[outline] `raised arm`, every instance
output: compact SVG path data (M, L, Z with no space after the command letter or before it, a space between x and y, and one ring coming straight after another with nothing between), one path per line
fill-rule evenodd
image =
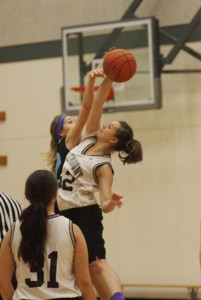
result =
M79 143L82 130L85 125L89 115L92 105L94 98L94 87L95 81L97 77L104 77L104 74L102 69L98 69L96 70L92 70L88 75L86 87L83 97L83 99L80 112L76 121L72 127L70 129L66 137L66 145L68 149L72 149L74 147Z
M98 130L100 127L100 121L102 113L103 106L108 96L110 90L112 86L112 81L105 77L100 86L94 97L94 99L90 113L88 119L86 126L86 136L88 136L95 135L95 134Z
M77 225L73 224L73 229L76 241L75 250L74 266L77 284L82 294L82 300L94 300L96 299L94 290L92 284L89 269L88 252L86 243L83 235L81 231Z

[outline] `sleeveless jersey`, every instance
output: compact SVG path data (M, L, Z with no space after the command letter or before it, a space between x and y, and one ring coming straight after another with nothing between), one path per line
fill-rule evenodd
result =
M56 176L58 184L59 184L61 176L63 165L65 161L66 155L68 154L69 150L66 146L66 142L64 137L63 139L60 140L57 146L56 160L55 163L54 172ZM58 206L58 204L56 200L54 207L55 214L56 213L60 213Z
M58 181L59 182L62 170L63 165L65 161L66 155L68 154L69 150L66 146L65 138L60 140L58 145L57 148L56 158L55 169L54 171L56 175L56 177Z
M18 284L12 299L14 300L21 299L44 299L67 298L72 298L81 296L81 293L75 282L73 270L74 247L75 243L72 225L72 222L68 219L62 216L54 214L56 215L48 216L48 223L47 240L45 250L44 267L37 272L29 267L28 264L25 264L22 258L18 259L18 251L21 239L20 224L19 220L13 224L11 235L11 247L16 264L16 276Z
M85 155L86 151L95 144L97 140L96 137L88 137L81 141L79 145L74 148L67 154L63 167L59 191L57 200L60 211L72 208L79 207L88 206L98 204L97 200L94 194L98 191L98 181L96 175L96 169L101 166L105 164L109 164L112 170L111 159L110 155Z

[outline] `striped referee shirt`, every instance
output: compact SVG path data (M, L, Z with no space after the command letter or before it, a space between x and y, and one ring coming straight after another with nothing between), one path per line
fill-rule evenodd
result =
M13 222L14 222L19 219L20 216L22 211L22 207L21 206L17 201L3 193L0 192L0 246L2 241L6 233L10 228Z

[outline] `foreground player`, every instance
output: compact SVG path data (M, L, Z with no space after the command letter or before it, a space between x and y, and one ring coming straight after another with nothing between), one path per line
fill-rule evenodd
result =
M86 239L89 253L90 271L92 281L99 295L102 300L123 300L124 297L121 291L121 284L118 276L107 263L103 236L102 211L107 213L113 211L115 207L121 207L122 203L122 196L112 192L113 172L111 164L111 154L115 151L119 152L119 156L123 163L136 163L142 161L143 154L141 145L133 136L133 132L126 122L120 121L111 122L108 126L104 126L100 129L100 121L103 105L111 88L112 82L107 78L105 78L96 94L88 120L86 129L87 137L81 141L79 145L72 149L68 154L65 161L62 172L62 180L60 184L58 199L58 205L61 214L67 217L80 227ZM99 190L100 202L100 208L94 194Z
M68 219L54 213L54 203L57 196L57 182L55 177L51 171L39 170L34 172L28 177L25 187L25 195L30 204L22 213L20 221L15 222L4 238L0 252L0 291L4 300L33 299L72 299L95 300L88 267L88 257L86 244L83 236L79 228ZM17 289L14 291L11 282L13 271L16 266Z
M14 199L6 194L1 192L0 193L0 248L3 239L6 234L11 227L13 223L14 222L18 220L22 212L22 207L19 202ZM15 276L13 275L12 283L15 290L17 284ZM1 295L0 296L0 300L2 300Z

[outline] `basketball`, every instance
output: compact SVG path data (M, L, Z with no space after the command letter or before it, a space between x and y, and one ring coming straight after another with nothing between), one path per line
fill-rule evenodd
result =
M105 74L111 81L118 82L125 82L132 78L134 75L136 71L137 66L136 61L134 57L128 50L122 49L113 49L111 50L105 54L103 61L103 69L105 73Z

